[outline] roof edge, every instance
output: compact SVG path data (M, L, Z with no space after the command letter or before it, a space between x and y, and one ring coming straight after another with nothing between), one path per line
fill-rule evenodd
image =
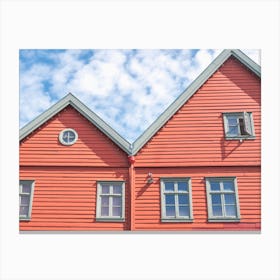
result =
M129 154L131 154L131 144L126 140L110 126L105 122L97 115L93 112L84 104L71 93L69 93L60 100L30 122L22 128L20 130L20 141L26 137L35 130L48 120L67 106L70 105L76 109L80 113L94 125L108 137L124 151Z
M147 128L142 135L136 139L132 145L133 149L131 150L133 155L137 154L142 147L155 135L158 131L194 94L215 72L228 58L232 55L253 72L259 77L261 77L261 67L252 60L246 55L238 49L226 49L221 52L208 66L187 88L155 121Z

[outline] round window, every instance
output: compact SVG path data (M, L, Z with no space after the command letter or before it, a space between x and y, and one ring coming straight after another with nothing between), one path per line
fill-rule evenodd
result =
M59 137L59 141L64 145L72 145L77 141L78 137L78 135L76 131L72 129L68 128L60 132Z

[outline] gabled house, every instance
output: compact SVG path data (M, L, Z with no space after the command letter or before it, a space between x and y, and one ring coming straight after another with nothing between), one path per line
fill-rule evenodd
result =
M20 130L20 231L85 231L106 230L159 231L179 230L187 231L216 230L220 231L233 230L243 230L258 231L261 227L261 71L260 67L239 50L224 50L201 74L132 145L128 142L70 93Z

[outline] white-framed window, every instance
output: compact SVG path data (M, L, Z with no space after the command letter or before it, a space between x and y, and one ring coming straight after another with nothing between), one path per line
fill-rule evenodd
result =
M255 137L254 130L253 117L251 112L232 112L230 113L223 113L224 127L226 139L230 140L237 139L254 139Z
M77 140L78 139L78 135L76 131L75 130L70 128L65 128L67 129L62 130L59 135L59 140L61 144L69 146L74 144Z
M161 218L162 222L192 222L193 218L192 211L192 203L191 182L190 178L160 178L161 190Z
M206 183L207 201L208 207L208 221L213 222L236 222L240 221L240 214L238 194L237 181L236 177L205 177Z
M97 182L97 192L96 215L96 220L103 221L125 221L125 181L103 181L101 182Z
M31 219L32 205L34 189L35 181L33 180L20 180L19 185L19 216L20 220L29 220Z

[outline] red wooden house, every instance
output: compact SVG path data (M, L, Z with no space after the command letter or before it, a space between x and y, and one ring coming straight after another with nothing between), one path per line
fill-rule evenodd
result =
M203 72L132 145L124 139L75 97L69 94L20 130L20 231L120 231L124 230L141 231L165 231L242 230L259 231L261 227L261 68L239 50L224 50Z

